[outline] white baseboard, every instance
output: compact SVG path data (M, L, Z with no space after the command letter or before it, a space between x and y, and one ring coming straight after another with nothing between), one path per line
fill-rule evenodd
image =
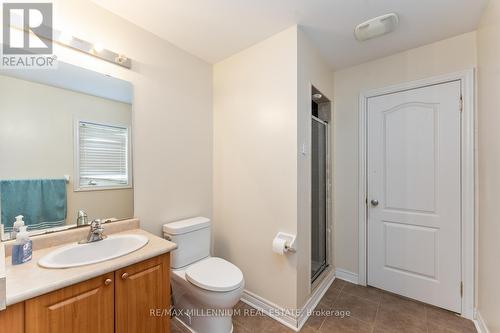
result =
M347 281L352 283L357 284L359 283L358 276L358 274L354 273L344 269L338 268L336 268L335 271L335 277L339 279Z
M484 320L481 315L479 311L477 309L473 312L475 312L474 320L473 321L478 332L479 333L489 333L489 331Z
M297 331L297 318L293 314L289 313L284 309L277 305L245 289L242 295L241 301L256 309L261 311L270 317L276 320L282 324L296 331Z
M334 270L332 268L330 271L324 272L325 276L317 286L300 312L299 316L297 319L297 325L299 332L306 322L312 312L321 300L322 298L333 282L335 278Z
M330 270L326 275L313 292L303 308L300 310L298 315L291 311L287 311L275 304L249 291L245 290L241 298L241 301L256 309L261 311L272 318L291 329L298 332L303 326L307 320L310 313L317 305L335 279L334 271Z

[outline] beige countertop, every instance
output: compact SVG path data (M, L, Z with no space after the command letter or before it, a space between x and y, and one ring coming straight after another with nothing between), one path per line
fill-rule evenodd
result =
M71 268L59 269L51 269L43 268L37 264L38 260L49 252L66 244L45 248L33 251L33 259L27 263L13 266L11 263L11 257L5 257L6 301L6 306L11 305L58 289L81 282L92 278L148 259L174 250L177 246L176 244L156 236L140 229L133 229L120 232L116 234L138 234L143 235L149 238L149 242L142 248L134 252L117 258L94 264Z

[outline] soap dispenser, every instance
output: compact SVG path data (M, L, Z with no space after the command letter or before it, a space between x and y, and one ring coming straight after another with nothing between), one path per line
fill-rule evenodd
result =
M23 220L24 216L23 215L19 215L15 217L16 219L16 220L13 224L13 226L11 234L11 239L15 239L17 235L20 231L20 228L24 226L25 225Z
M12 265L16 265L24 263L32 259L32 242L28 234L27 230L27 226L21 226L19 231L16 236L16 239L13 245L12 250Z

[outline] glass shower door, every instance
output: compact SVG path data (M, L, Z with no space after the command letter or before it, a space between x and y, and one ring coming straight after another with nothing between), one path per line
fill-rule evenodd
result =
M312 233L311 246L312 244L311 273L311 278L313 282L324 270L327 266L327 260L326 256L327 246L326 238L327 232L327 143L327 124L316 117L312 117L312 187L312 224L311 229Z

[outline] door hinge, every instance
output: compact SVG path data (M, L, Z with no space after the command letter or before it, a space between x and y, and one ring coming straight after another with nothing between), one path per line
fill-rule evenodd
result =
M368 199L369 198L365 197L365 205L368 205Z
M460 295L462 299L463 297L463 282L460 282Z
M464 96L460 95L460 112L463 112L464 103L463 102L463 97Z

